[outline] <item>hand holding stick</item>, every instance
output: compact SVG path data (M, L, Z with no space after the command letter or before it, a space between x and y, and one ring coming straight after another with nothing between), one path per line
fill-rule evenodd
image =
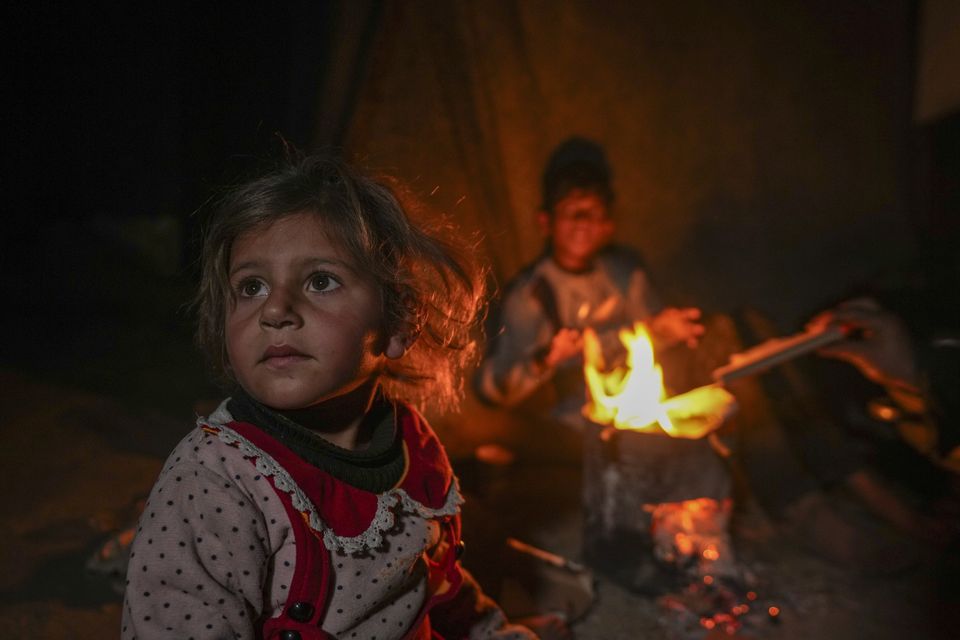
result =
M841 324L825 324L809 327L806 331L790 336L770 339L744 352L732 355L728 364L715 370L712 375L717 383L724 384L741 377L763 372L775 366L802 355L841 341L849 335L850 329Z
M919 376L910 333L904 322L896 315L884 309L872 298L857 298L844 303L815 317L808 325L809 330L827 329L838 326L846 327L856 332L860 339L838 341L820 350L821 355L846 361L854 365L870 380L887 387L895 387L917 391L919 384Z

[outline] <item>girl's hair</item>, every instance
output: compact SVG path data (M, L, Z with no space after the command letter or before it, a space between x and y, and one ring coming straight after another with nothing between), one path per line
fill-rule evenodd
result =
M214 204L214 212L203 236L200 284L195 303L199 318L196 340L216 369L233 381L225 346L225 318L236 296L229 282L229 265L232 247L239 235L296 213L309 212L321 217L330 240L348 253L361 273L368 274L381 292L385 337L401 331L418 338L400 360L388 360L381 379L387 396L421 406L430 405L441 410L455 407L462 397L464 370L476 356L485 269L469 258L471 247L456 245L452 228L442 224L416 226L409 215L422 213L420 204L400 183L391 177L367 175L332 156L316 155L284 159L252 181L228 189Z

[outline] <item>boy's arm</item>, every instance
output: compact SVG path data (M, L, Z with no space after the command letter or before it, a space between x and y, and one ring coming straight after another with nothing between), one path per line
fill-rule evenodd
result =
M504 302L496 335L491 335L489 349L476 374L475 383L478 395L489 403L508 407L516 405L531 394L553 376L553 369L547 358L554 335L554 327L535 298L529 294L529 287L523 286L510 291Z
M261 594L268 554L263 543L266 531L260 512L235 484L201 465L180 463L167 468L159 478L145 507L131 550L123 608L122 638L149 640L155 638L222 637L255 639L254 624L262 612Z

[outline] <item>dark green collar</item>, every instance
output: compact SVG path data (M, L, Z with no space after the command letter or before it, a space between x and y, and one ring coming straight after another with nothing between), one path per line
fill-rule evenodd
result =
M381 494L397 484L403 475L405 463L402 448L402 439L396 424L396 412L393 404L379 396L364 420L371 420L374 425L369 446L363 450L353 451L334 445L317 434L255 400L242 389L238 389L229 400L228 409L235 420L252 424L279 441L308 463L357 488Z

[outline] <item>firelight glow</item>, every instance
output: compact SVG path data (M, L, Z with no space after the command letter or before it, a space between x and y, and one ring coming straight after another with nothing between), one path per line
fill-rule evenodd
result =
M590 400L584 408L584 415L595 423L650 433L663 433L673 437L695 439L703 437L718 427L735 408L734 398L719 385L708 385L668 399L663 383L662 369L655 361L653 345L646 327L641 323L635 323L632 329L626 328L619 331L619 337L627 351L626 365L604 372L604 360L599 340L595 332L589 328L584 331L584 373Z

